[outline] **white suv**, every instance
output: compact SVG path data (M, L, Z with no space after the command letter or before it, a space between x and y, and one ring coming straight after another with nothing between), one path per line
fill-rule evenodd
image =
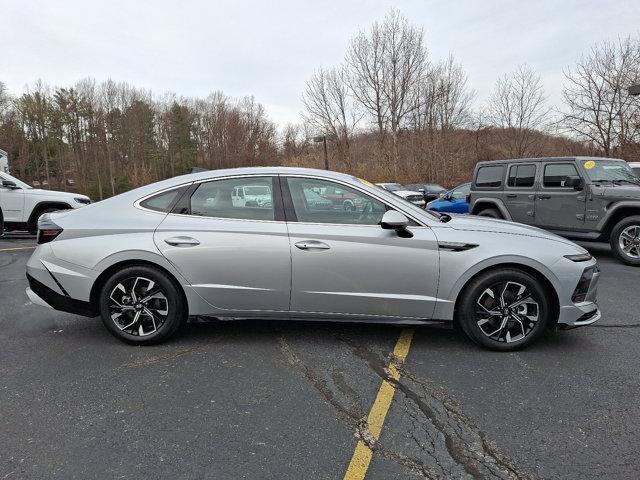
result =
M25 230L33 233L37 232L37 220L42 214L53 211L79 208L90 203L89 197L75 193L36 189L6 173L0 171L0 236L4 231Z

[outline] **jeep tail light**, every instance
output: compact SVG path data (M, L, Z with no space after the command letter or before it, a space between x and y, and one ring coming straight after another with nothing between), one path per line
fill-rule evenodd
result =
M40 244L48 243L52 241L56 238L62 233L63 229L52 221L49 214L44 214L39 218L38 223L38 228L37 243Z

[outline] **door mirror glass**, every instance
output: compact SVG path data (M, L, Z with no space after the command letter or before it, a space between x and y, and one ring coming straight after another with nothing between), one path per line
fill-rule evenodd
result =
M571 187L577 190L583 189L583 185L582 178L578 176L568 176L565 183L567 187Z
M19 189L15 182L8 180L2 180L2 187L9 189Z

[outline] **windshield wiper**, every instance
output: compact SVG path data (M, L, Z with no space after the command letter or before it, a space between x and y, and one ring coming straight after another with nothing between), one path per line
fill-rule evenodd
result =
M613 181L616 182L626 182L635 185L639 185L640 187L640 180L624 179L617 179Z

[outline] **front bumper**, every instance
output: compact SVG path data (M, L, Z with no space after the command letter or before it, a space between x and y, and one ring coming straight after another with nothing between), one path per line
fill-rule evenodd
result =
M568 329L590 325L598 321L602 317L601 313L596 302L598 284L600 275L600 271L596 267L596 270L592 277L589 287L585 296L584 301L577 303L570 301L560 307L558 326L561 329Z

